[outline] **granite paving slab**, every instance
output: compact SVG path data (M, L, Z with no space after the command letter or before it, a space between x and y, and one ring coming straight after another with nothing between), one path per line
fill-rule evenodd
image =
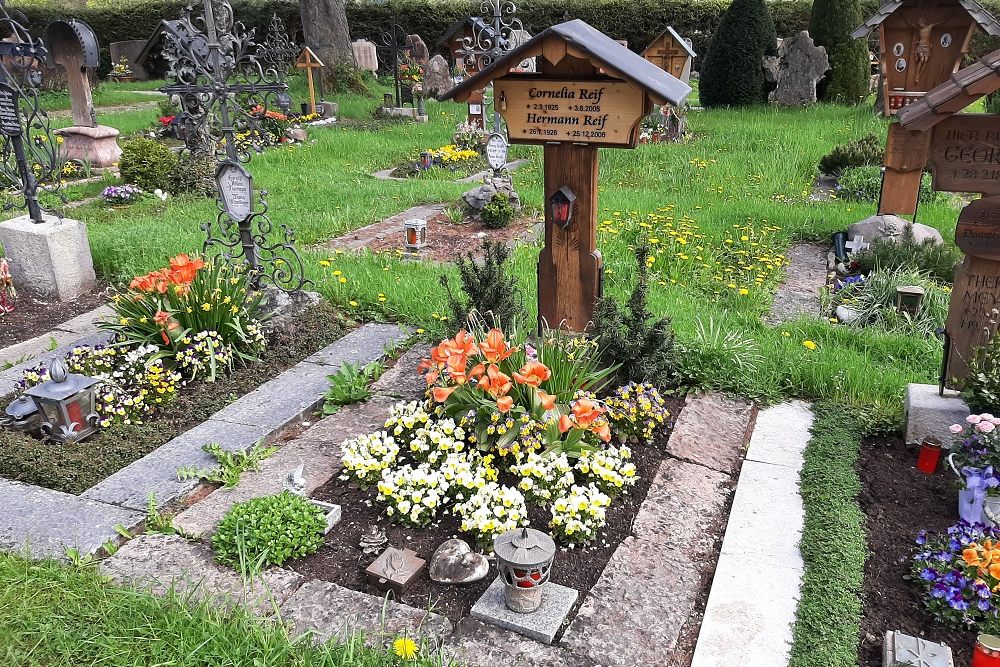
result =
M376 393L397 397L402 400L419 400L424 396L427 387L426 380L416 370L421 360L428 357L430 353L430 347L425 344L417 344L401 355L392 368L388 369L372 386L372 390Z
M132 586L161 595L172 589L184 596L189 595L197 599L208 599L214 604L225 606L242 604L262 615L271 615L302 583L304 578L299 574L278 568L270 568L247 582L234 570L215 563L208 545L184 539L176 535L148 534L136 538L125 544L112 556L101 562L101 571L119 584Z
M597 583L587 596L560 642L574 653L606 667L651 667L663 664L665 657L673 651L684 626L695 607L702 585L701 579L705 556L696 550L674 549L640 541L630 536L620 544Z
M549 646L510 631L467 617L460 621L447 641L443 651L445 658L454 660L464 667L495 667L507 665L521 667L597 667L597 663L587 658L575 655L559 646Z
M786 263L784 280L777 290L772 300L771 308L765 319L769 324L778 324L804 316L820 318L822 305L820 295L827 282L827 254L830 248L811 244L797 244L786 250Z
M471 610L472 617L489 624L513 631L546 644L551 644L577 599L580 593L573 589L550 582L546 584L540 607L531 613L518 613L507 608L504 591L504 583L501 577L497 577L473 606Z
M312 413L322 401L322 396L329 388L328 376L333 372L328 366L303 361L212 415L212 420L251 426L262 426L274 430Z
M326 641L334 638L342 640L362 632L369 644L387 643L404 634L425 645L424 653L436 651L453 628L451 622L445 617L430 611L416 608L387 599L348 589L330 582L311 580L303 584L281 607L280 614L283 621L291 623L296 634L310 633L317 641Z
M63 558L68 547L77 548L82 556L95 552L108 540L116 541L120 537L115 529L116 524L131 529L145 518L142 513L19 482L0 479L0 550L25 550L33 556Z
M372 423L381 424L393 401L387 398L375 398L367 402L344 407L334 415L325 419L305 433L310 435L313 429L323 427L323 434L300 438L283 444L280 450L263 462L260 471L246 472L237 486L230 489L220 488L174 518L173 526L194 537L201 537L213 532L228 511L237 503L264 496L279 493L285 488L288 473L302 464L306 484L305 491L307 495L333 477L341 468L341 444L346 438L373 431Z
M750 437L756 413L756 405L745 400L716 393L689 396L669 439L667 449L672 456L734 476L738 471L744 449Z

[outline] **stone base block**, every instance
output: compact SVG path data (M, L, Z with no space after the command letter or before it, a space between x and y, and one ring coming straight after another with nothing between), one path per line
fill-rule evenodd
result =
M331 118L337 116L339 112L339 105L337 102L321 101L317 103L317 110L323 118Z
M413 118L418 123L428 123L428 116L418 114L417 108L409 107L382 107L382 111L387 114L393 116Z
M0 223L0 241L9 263L15 284L19 289L45 297L57 298L61 301L69 301L94 288L96 279L86 228L80 221L44 214L44 222L36 224L26 215Z
M328 534L340 520L342 515L342 509L340 505L334 504L312 499L308 499L311 504L319 508L325 513L326 521L326 527L323 534Z
M504 597L504 584L502 578L498 577L475 604L471 611L471 616L479 620L528 637L547 644L551 644L578 597L578 591L550 582L545 584L544 593L541 606L535 611L530 613L518 613L507 608Z
M117 142L119 131L114 128L106 126L89 127L81 126L74 126L66 128L55 130L56 134L63 137L62 152L66 159L77 160L88 163L94 167L109 167L117 164L120 159L122 151Z
M971 411L956 391L946 390L943 396L939 395L938 386L912 383L907 385L904 413L906 428L905 436L908 443L918 443L928 436L934 436L947 446L953 436L948 429L953 424L965 424L965 419Z

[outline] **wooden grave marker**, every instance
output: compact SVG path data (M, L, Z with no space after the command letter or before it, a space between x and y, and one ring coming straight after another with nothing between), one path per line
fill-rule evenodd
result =
M295 64L296 68L306 70L310 101L310 114L316 114L317 112L313 70L325 67L324 64L308 46L303 48Z
M690 80L692 61L696 55L688 41L681 37L673 28L669 26L650 43L642 53L642 57L686 84Z
M596 241L598 202L598 152L599 147L636 148L641 119L652 111L654 104L680 106L690 91L690 87L582 21L574 20L548 28L441 96L441 100L465 101L492 82L496 108L506 121L509 143L544 146L545 244L538 263L538 310L541 323L583 332L591 322L595 304L602 292L602 259ZM555 222L552 198L568 189L574 195L571 218L566 226ZM538 72L528 73L512 71L526 58L536 58Z

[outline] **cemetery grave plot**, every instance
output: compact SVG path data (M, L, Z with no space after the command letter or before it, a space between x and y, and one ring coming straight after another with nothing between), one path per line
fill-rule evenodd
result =
M364 569L375 560L377 554L365 555L358 543L371 525L377 524L384 529L390 545L415 551L417 556L429 562L435 549L448 538L458 537L475 546L475 537L460 532L460 521L449 513L425 528L385 523L384 506L377 502L375 488L362 489L356 483L335 478L311 494L313 498L343 506L343 518L327 536L325 544L317 553L289 564L291 569L308 577L329 581L356 590L376 595L381 592L365 580ZM662 461L667 458L666 445L672 429L661 429L652 443L631 445L639 483L613 500L607 515L607 523L592 545L567 549L559 545L550 581L578 590L581 594L570 618L598 579L620 543L632 533L632 524ZM455 622L464 617L493 581L492 574L474 583L458 585L438 584L429 579L426 568L399 600L419 609L430 608ZM528 504L530 526L545 530L549 520L548 510L536 504ZM684 404L682 399L667 399L672 423L676 420ZM500 484L516 486L518 480L509 474L501 474ZM713 528L721 541L722 526Z
M194 380L177 389L177 398L144 419L144 423L131 425L115 424L80 443L58 443L39 440L31 436L6 429L0 431L0 477L76 494L81 493L110 475L158 448L176 436L208 419L211 415L347 333L351 324L329 305L322 303L304 312L292 323L278 328L268 336L268 346L258 362L241 367L238 363L230 374L222 375L213 382ZM15 396L0 397L0 403L7 405Z
M71 301L65 302L37 297L23 291L18 293L15 311L0 316L0 349L45 334L64 322L90 311L104 304L107 299L106 287L99 284L95 289L82 295Z
M902 438L893 435L868 439L862 443L857 469L861 484L858 500L865 517L864 527L868 548L868 557L865 564L862 603L863 615L860 634L859 655L861 667L878 667L882 665L882 639L886 631L892 630L946 644L953 649L956 665L969 664L977 633L973 630L966 631L949 629L936 622L926 610L922 596L914 582L904 579L910 572L910 558L916 547L915 539L922 529L931 534L942 533L957 521L957 498L958 480L943 461L934 475L924 474L915 468L919 446L906 444Z

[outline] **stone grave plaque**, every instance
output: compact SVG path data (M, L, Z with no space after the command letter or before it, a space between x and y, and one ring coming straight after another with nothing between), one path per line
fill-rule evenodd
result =
M987 194L1000 194L1000 130L996 125L996 117L988 114L958 114L941 122L934 128L930 151L930 161L933 167L933 185L935 190L953 192L973 192Z
M18 136L22 133L22 129L18 110L19 96L17 90L7 84L0 83L0 133L7 136Z
M1000 260L1000 197L987 197L972 202L963 209L957 222L955 241L957 246L967 255Z
M426 561L417 557L415 552L411 550L402 550L389 546L373 563L366 568L365 573L367 581L381 590L390 590L398 597L402 596L425 565Z
M489 164L494 170L498 170L502 168L507 164L508 150L508 146L504 138L499 134L491 134L485 146L486 156Z
M253 194L252 177L242 166L233 162L224 162L217 171L216 177L221 199L225 212L235 221L240 222L247 219L253 211L252 198Z

